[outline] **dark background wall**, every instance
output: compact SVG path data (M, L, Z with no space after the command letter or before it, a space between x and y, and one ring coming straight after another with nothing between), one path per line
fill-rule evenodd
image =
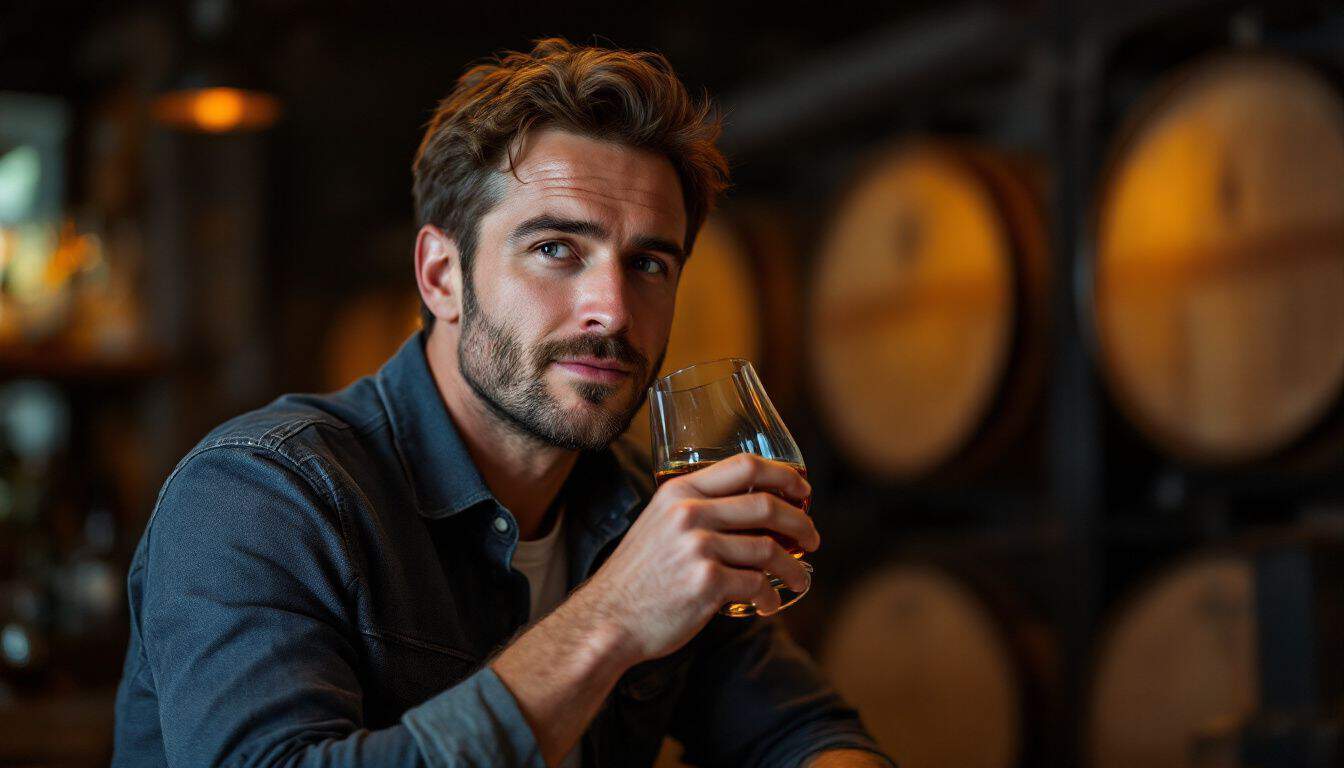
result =
M0 734L25 739L8 754L0 737L0 764L98 764L126 631L118 602L126 563L164 476L186 449L218 422L289 391L332 388L331 350L355 303L373 294L412 296L410 161L434 105L470 61L547 36L665 53L692 90L707 89L726 110L724 145L735 171L728 209L762 206L787 223L797 310L767 318L767 325L797 329L816 275L820 244L857 175L893 144L922 137L971 142L1019 160L1039 196L1053 270L1043 300L1050 317L1039 387L1025 402L1026 420L1006 446L978 465L906 480L875 477L844 456L823 418L808 373L794 368L798 391L782 405L817 483L816 514L827 536L815 593L785 616L801 643L820 654L858 584L890 561L935 563L984 598L1013 651L1021 697L1020 765L1077 765L1086 760L1098 658L1126 601L1169 568L1217 553L1267 565L1257 570L1260 719L1292 712L1293 736L1260 764L1279 765L1296 745L1337 740L1340 694L1332 651L1344 630L1321 605L1339 592L1333 548L1344 512L1344 448L1339 400L1311 431L1274 456L1225 466L1189 461L1153 442L1125 416L1099 372L1084 286L1095 251L1095 209L1121 135L1170 75L1209 56L1252 51L1301 61L1339 92L1344 76L1344 8L1327 2L889 3L466 4L318 2L78 3L55 1L0 5L0 92L45 96L67 112L60 209L134 236L145 353L110 361L82 358L51 342L0 345L3 381L48 385L40 413L68 412L68 436L38 472L15 458L7 483L43 488L35 519L0 519L0 618L44 644L42 664L10 665L0 686ZM182 134L150 119L150 104L161 91L207 69L276 96L282 114L268 130L219 136ZM53 723L84 722L84 740L60 742ZM0 99L0 136L15 117ZM1248 735L1241 756L1263 754ZM1260 726L1238 723L1236 739Z

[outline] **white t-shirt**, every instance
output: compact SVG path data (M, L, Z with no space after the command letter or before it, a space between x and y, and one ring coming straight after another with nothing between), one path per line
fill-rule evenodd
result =
M557 511L555 524L541 538L529 541L519 539L512 558L512 566L524 574L530 584L530 604L529 623L535 623L565 599L568 589L568 556L565 538L562 532L564 521L564 508Z
M525 575L530 585L530 603L529 624L534 623L552 610L566 598L568 590L568 553L564 533L564 507L557 511L556 520L551 530L540 538L529 541L519 539L512 558L512 566ZM559 768L580 768L581 742L559 763Z

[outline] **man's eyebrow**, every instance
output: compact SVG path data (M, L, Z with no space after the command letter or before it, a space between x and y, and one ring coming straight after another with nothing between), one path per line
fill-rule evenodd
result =
M641 236L635 240L633 246L634 250L662 253L673 257L680 261L684 262L686 257L683 247L672 241L656 236Z
M543 232L560 232L598 239L604 239L610 236L609 230L600 224L590 221L563 218L547 214L543 214L527 220L516 226L509 236L509 240L514 243ZM646 235L637 238L632 245L633 250L662 253L682 261L686 258L684 248L675 242L658 236Z
M599 239L604 239L609 236L609 232L606 228L595 222L561 218L551 215L543 214L527 220L516 226L508 238L513 243L542 232L554 231Z

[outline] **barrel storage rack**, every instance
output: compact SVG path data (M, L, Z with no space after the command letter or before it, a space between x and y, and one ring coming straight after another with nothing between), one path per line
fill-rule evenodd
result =
M748 200L783 215L797 290L792 301L773 300L760 323L798 341L797 357L764 378L790 391L783 414L807 456L824 547L816 554L813 596L781 615L887 746L913 768L949 765L1283 765L1325 765L1340 758L1344 616L1344 437L1344 12L1307 6L1183 2L1087 8L1051 4L1039 14L965 6L871 35L728 98L726 144L736 164L735 205Z

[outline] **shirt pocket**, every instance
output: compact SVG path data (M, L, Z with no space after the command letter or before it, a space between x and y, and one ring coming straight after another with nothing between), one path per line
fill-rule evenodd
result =
M395 724L403 713L465 680L481 667L482 661L467 652L387 630L366 630L363 634L367 660L368 676L364 681L366 727L375 728Z

